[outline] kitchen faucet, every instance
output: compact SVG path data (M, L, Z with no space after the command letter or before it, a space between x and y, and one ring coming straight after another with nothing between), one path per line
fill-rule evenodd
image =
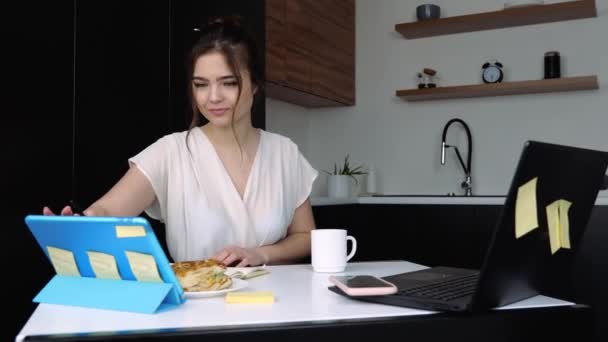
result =
M454 148L457 155L459 161L464 171L465 175L465 180L461 183L461 187L465 190L465 196L472 196L471 164L472 148L472 139L469 127L464 121L458 118L455 118L448 121L445 126L443 130L442 138L441 155L441 165L445 165L445 152L446 148ZM467 135L468 147L467 164L465 165L458 149L456 146L446 144L446 137L449 126L455 122L460 123L465 129Z

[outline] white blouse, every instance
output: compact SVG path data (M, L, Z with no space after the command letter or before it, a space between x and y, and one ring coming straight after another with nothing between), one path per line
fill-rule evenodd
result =
M165 222L167 244L171 255L175 261L197 260L209 258L227 245L233 245L248 248L272 244L285 237L295 211L310 195L313 183L318 174L300 152L296 144L286 137L261 130L258 147L242 199L239 194L213 145L201 129L192 129L186 145L187 131L166 135L129 160L131 165L136 165L150 181L156 195L156 201L145 211L149 216Z

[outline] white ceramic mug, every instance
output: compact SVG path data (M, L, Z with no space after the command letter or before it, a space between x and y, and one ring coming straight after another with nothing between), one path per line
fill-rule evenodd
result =
M347 235L346 229L316 229L311 232L311 257L313 270L316 272L324 272L328 273L337 272L344 272L347 262L355 255L357 247L357 243L355 238ZM350 253L347 256L347 241L350 240L352 244Z

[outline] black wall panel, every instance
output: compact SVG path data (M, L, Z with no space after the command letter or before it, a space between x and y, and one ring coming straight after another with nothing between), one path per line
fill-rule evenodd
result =
M163 135L185 129L189 123L183 110L185 98L185 76L177 77L185 64L174 57L185 53L192 38L183 31L202 16L241 13L262 40L264 36L263 1L160 1L76 0L55 2L33 1L14 1L4 4L1 14L2 54L5 89L0 129L1 162L2 210L5 218L2 257L2 266L10 280L4 284L4 291L11 294L13 304L8 325L0 334L0 340L13 340L35 307L31 300L53 275L54 271L22 221L26 215L40 213L44 204L58 211L73 198L85 207L104 194L128 170L127 160ZM264 101L255 111L254 125L264 128ZM163 226L153 221L160 240L164 243ZM77 40L74 46L74 26ZM72 159L75 173L72 178ZM74 78L74 51L76 73Z

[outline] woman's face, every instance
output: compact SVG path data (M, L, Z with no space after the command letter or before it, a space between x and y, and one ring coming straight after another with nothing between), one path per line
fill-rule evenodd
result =
M246 118L250 123L251 110L255 89L253 89L248 71L244 69L240 71L242 78L242 86L240 98L237 104L239 89L237 79L226 62L225 57L220 52L214 51L199 57L195 64L192 80L193 97L199 110L203 115L213 126L222 127L230 127L232 119L236 124Z

